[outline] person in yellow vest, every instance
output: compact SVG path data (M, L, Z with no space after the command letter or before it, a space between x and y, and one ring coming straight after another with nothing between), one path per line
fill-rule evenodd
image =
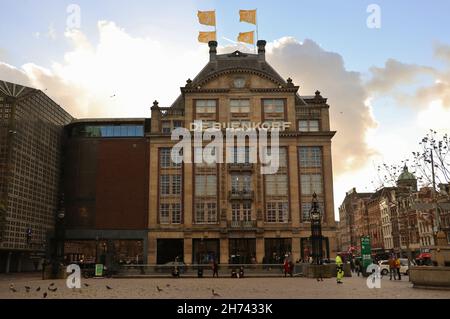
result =
M336 276L337 282L338 284L342 284L342 278L344 277L344 273L342 257L339 255L337 255L336 260L337 278Z

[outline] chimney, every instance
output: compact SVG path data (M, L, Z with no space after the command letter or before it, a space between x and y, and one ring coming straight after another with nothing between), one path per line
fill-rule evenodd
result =
M217 50L218 42L216 41L209 41L208 44L210 49L209 54L210 52L210 61L214 61L216 60Z
M258 55L260 60L265 61L265 51L266 41L264 40L258 40L257 43L258 51Z

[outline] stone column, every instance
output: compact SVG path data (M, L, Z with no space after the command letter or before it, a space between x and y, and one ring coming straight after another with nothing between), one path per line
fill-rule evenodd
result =
M184 241L184 263L189 264L193 263L192 262L196 263L197 261L193 260L195 261L192 260L193 248L193 244L192 237L188 236L185 236Z
M300 238L298 237L293 237L292 240L292 257L294 262L295 262L301 258L300 243Z
M157 242L156 235L151 233L149 233L148 238L148 246L147 263L150 264L156 264L157 262Z
M228 264L229 262L229 255L230 257L229 250L229 241L227 237L222 237L220 240L220 263L223 264Z
M265 253L264 237L262 236L258 236L256 239L256 257L257 263L262 263Z

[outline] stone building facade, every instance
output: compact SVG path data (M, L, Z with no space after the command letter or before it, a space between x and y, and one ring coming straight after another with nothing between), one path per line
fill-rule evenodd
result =
M309 216L312 194L317 192L323 217L324 257L334 257L336 252L336 225L334 220L331 139L336 132L330 130L329 105L319 92L312 96L302 96L298 94L299 87L294 85L291 79L284 80L265 60L265 41L258 41L258 54L243 53L238 51L227 54L217 54L217 42L209 42L210 61L193 80L189 79L181 90L181 94L171 107L161 107L156 101L151 109L150 160L148 263L164 263L178 258L189 264L207 262L215 259L221 263L238 262L276 262L290 252L296 261L310 252L309 243L310 229ZM291 126L280 133L280 167L276 174L264 175L260 173L261 162L252 163L248 160L254 151L244 147L236 151L242 153L243 163L237 163L236 156L232 162L215 164L172 163L170 149L177 141L171 141L171 131L178 127L190 128L191 123L200 120L204 123L230 123L240 125L247 123L276 122L288 122ZM199 150L193 149L193 154Z

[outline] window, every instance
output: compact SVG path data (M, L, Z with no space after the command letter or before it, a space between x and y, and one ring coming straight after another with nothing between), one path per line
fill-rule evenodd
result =
M299 150L299 158L300 166L301 168L316 167L321 167L322 165L322 152L321 147L300 147Z
M284 118L284 100L282 99L267 99L263 100L263 107L265 115L269 115L274 116L278 119L281 115L281 118ZM265 118L270 118L270 116L266 116Z
M170 205L168 204L160 204L160 223L163 224L168 224L170 219Z
M171 167L171 149L169 148L161 148L160 151L160 164L161 168L167 168Z
M181 167L181 163L175 163L172 161L171 154L171 148L160 148L160 164L161 168L169 168L174 167L178 168ZM179 156L182 157L181 153Z
M270 194L272 196L287 196L288 194L288 179L287 175L283 174L275 174L271 175L266 175L265 178L265 185L266 189L265 190L266 194Z
M232 206L232 221L251 221L251 212L252 204L250 203L233 203Z
M302 195L311 195L315 193L319 195L323 193L322 176L321 174L301 174L300 181L301 179L301 191Z
M217 179L216 175L196 175L195 178L195 195L198 196L216 196L217 188Z
M232 194L249 193L251 192L252 188L251 181L252 183L251 175L247 174L232 174L231 177L231 190Z
M173 204L172 205L172 223L175 224L180 224L181 222L181 204L177 203Z
M161 122L162 129L161 127L162 134L163 133L168 134L166 133L171 133L171 122L169 121L165 121Z
M287 223L289 220L288 203L286 202L268 202L266 205L266 222L273 223Z
M279 166L281 168L287 168L287 148L285 147L280 147L278 148ZM271 149L270 147L266 149L266 152L269 157L272 153L271 154Z
M184 126L183 121L175 120L177 121L173 121L173 125L174 129L179 128L185 127Z
M181 204L177 203L170 204L166 203L162 203L161 205L160 203L160 223L163 224L180 224L181 222Z
M247 99L234 99L230 100L230 112L233 113L249 113L250 111L250 101Z
M231 157L232 163L246 163L246 164L250 163L250 148L248 147L240 146L238 147L232 147L228 148L229 156Z
M181 175L173 175L171 176L172 180L172 193L173 195L177 195L181 194Z
M317 120L300 120L298 123L299 131L304 132L318 132L319 130L319 121Z
M196 100L196 113L199 114L212 114L216 113L216 107L217 101L215 100Z
M163 195L169 195L170 193L170 175L161 175L160 178L160 194Z
M217 223L217 206L215 202L201 202L195 204L195 223L200 224L206 223L210 224Z

